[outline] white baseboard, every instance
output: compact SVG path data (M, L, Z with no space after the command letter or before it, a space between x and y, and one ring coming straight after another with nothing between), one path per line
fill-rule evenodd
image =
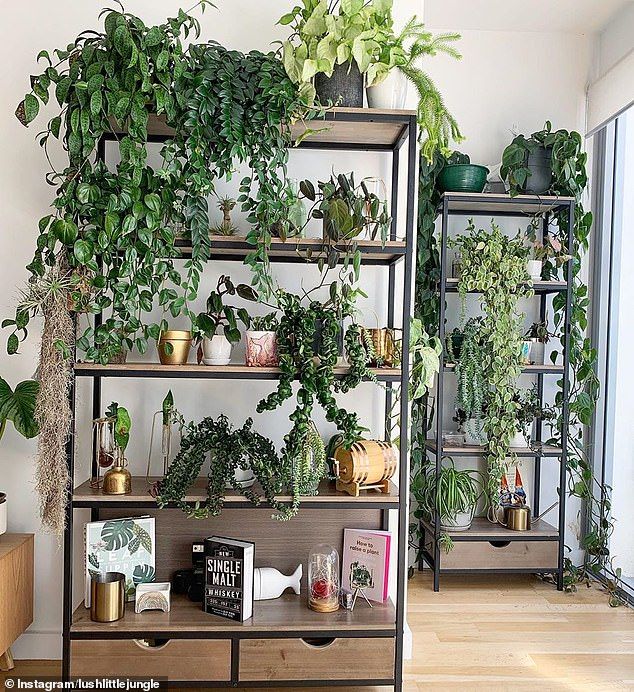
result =
M403 642L403 656L404 660L411 660L413 656L413 637L412 632L407 622L404 623Z
M58 660L62 658L62 635L60 631L51 630L43 631L37 631L28 631L18 638L11 648L15 660L22 659Z

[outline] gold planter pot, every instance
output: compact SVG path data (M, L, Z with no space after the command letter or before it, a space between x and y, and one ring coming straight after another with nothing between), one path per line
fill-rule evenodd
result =
M396 357L396 342L394 330L389 328L362 328L361 333L364 340L369 337L373 345L377 360L369 364L374 367L381 365L390 367L394 364Z
M92 621L99 622L113 622L123 618L125 611L125 574L117 572L108 572L91 575L91 599L90 616Z
M162 333L158 345L159 358L162 365L183 365L187 364L192 344L192 335L191 331L183 330L170 330ZM171 344L171 352L167 353L166 344Z

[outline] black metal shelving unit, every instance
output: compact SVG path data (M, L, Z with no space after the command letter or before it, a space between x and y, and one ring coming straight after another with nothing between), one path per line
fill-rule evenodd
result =
M564 424L560 448L542 445L542 421L535 422L536 443L529 449L512 449L517 457L534 459L533 517L540 515L541 475L542 459L549 458L559 463L558 496L558 527L553 527L540 520L530 531L518 533L485 521L468 531L452 533L450 538L459 548L473 542L492 546L497 551L480 565L464 563L477 556L465 554L464 560L451 558L453 551L445 556L440 545L440 518L437 514L432 522L421 522L422 540L419 569L425 564L433 570L433 589L439 591L441 573L556 573L557 589L563 590L564 547L568 430ZM573 235L575 199L568 197L516 196L482 193L443 193L438 208L441 229L440 252L441 274L438 289L440 311L439 320L439 338L444 345L446 329L447 294L458 292L458 279L448 277L448 226L450 216L514 217L528 219L540 215L542 238L549 233L549 224L554 214L565 215L567 219L568 247L573 247ZM562 413L564 422L568 420L568 403L570 383L569 340L570 336L573 278L572 259L564 264L564 281L539 281L532 284L539 307L540 320L546 319L549 296L565 293L563 363L558 365L528 366L522 369L522 374L536 376L539 400L544 401L544 377L555 376L562 379ZM454 370L456 365L445 362L443 351L437 386L434 436L427 441L427 453L435 463L436 477L440 473L443 456L480 457L486 455L486 446L451 446L443 444L443 408L446 374ZM543 542L557 544L550 557L530 557L530 544ZM504 548L526 546L525 565L517 555L505 563Z
M400 462L397 486L388 494L372 498L365 496L355 499L343 494L336 498L334 491L306 499L308 511L379 509L381 528L388 528L388 511L398 510L398 551L396 604L373 610L386 620L367 625L360 609L350 616L346 627L340 628L324 614L318 626L286 633L282 627L271 628L259 622L254 626L240 630L233 622L224 629L210 626L170 632L168 628L151 626L133 631L84 622L86 617L73 613L73 544L75 510L90 509L92 521L98 520L102 510L131 510L158 508L146 492L136 492L134 478L132 498L119 498L102 495L84 483L69 490L64 538L63 677L67 680L73 671L71 660L73 643L91 639L118 640L145 637L216 639L223 638L231 642L231 680L217 681L195 681L193 685L210 687L335 685L392 685L396 691L402 690L403 642L408 524L407 512L409 487L408 444L409 319L411 314L417 165L417 121L415 111L383 111L363 109L335 109L325 114L325 126L298 144L301 149L368 151L390 153L392 158L391 212L392 222L390 241L385 245L369 241L360 241L362 264L384 266L388 272L388 327L402 327L403 345L402 368L377 371L378 378L386 383L386 430L389 424L387 412L391 409L393 383L400 383ZM281 680L245 682L239 678L240 641L260 637L352 637L356 638L387 637L394 645L394 665L389 675L366 679L360 667L359 679ZM92 418L102 415L102 380L106 378L168 378L254 380L275 380L279 373L273 368L261 369L229 366L225 369L200 366L164 366L146 363L101 366L77 362L74 376L92 379ZM251 248L240 238L219 238L213 237L211 259L240 262ZM301 252L319 241L291 239L285 243L273 241L270 255L271 262L306 262ZM399 214L399 176L401 153L404 148L407 162L406 205L403 223ZM152 117L149 124L149 141L163 142L173 134L161 119ZM396 267L400 262L403 268L401 325L396 324L395 299L400 288L397 284ZM227 497L226 507L248 511L253 507L241 497ZM68 467L74 485L75 438L73 434L67 448ZM106 160L106 141L116 140L114 132L99 142L98 156ZM75 430L75 378L70 396ZM405 241L397 241L397 229L404 228ZM304 125L295 125L293 135L298 138ZM354 666L354 660L341 661L343 667ZM188 257L185 243L181 255ZM111 671L116 674L116 660ZM361 656L359 666L365 665Z

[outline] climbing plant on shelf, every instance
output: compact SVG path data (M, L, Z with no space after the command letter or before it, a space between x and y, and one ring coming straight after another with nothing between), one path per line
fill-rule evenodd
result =
M544 129L531 135L552 149L551 162L553 175L549 194L574 197L575 204L572 248L568 248L568 212L558 212L554 219L554 228L549 228L549 233L555 234L559 242L572 256L571 269L573 282L570 337L571 384L569 394L569 420L562 420L563 380L558 381L560 389L555 402L560 414L553 443L560 444L563 426L568 425L568 452L569 492L583 501L587 524L580 546L586 550L586 559L583 565L578 566L566 557L565 587L571 589L591 575L606 571L619 581L619 570L614 568L610 557L609 540L613 530L613 520L611 516L611 488L595 476L583 429L590 424L599 394L599 384L596 374L596 350L587 336L589 297L581 272L583 257L588 253L592 214L584 209L583 197L587 184L587 155L583 150L583 141L579 133L562 129L553 131L550 122L546 122ZM565 294L561 293L552 301L556 325L562 325L565 317ZM616 605L620 602L613 583L608 585L611 591L610 603ZM509 166L508 179L515 180L515 169L524 165L520 161ZM511 195L520 193L518 185L514 182L511 186ZM552 355L553 361L562 354L560 350L555 350ZM561 346L563 350L565 338L561 336Z

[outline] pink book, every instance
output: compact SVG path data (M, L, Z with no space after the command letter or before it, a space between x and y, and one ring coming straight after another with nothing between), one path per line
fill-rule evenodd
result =
M391 533L386 531L379 531L355 529L345 529L342 556L342 578L341 585L343 590L353 592L358 588L363 588L367 599L378 602L385 602L388 596Z

